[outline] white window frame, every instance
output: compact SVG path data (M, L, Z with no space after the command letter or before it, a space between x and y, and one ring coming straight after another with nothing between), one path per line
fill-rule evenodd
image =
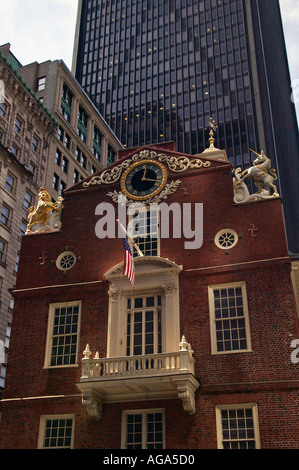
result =
M152 255L152 251L149 253L143 252L143 256L160 256L160 241L161 237L160 230L160 212L158 204L156 208L155 205L149 206L144 205L144 207L141 207L137 204L135 209L134 204L133 204L129 212L129 220L128 227L133 226L131 227L134 231L134 225L132 221L134 217L134 209L137 213L137 217L142 214L150 212L151 210L156 212L157 221L157 225L152 231L151 228L153 227L146 225L146 230L150 229L150 232L146 231L146 234L152 235L156 233L157 237L152 239L157 241L157 253ZM138 242L139 238L143 242L143 237L134 237L134 233L132 233L133 240L142 252L142 242L140 245ZM136 250L133 246L133 257L139 256ZM150 214L150 224L152 217ZM147 215L146 217L146 223L147 221Z
M162 299L162 313L161 317L162 337L162 352L177 352L181 338L180 333L179 283L179 277L182 267L163 258L155 257L137 257L135 260L135 275L134 296L145 296L152 293L158 293L163 292ZM127 298L133 294L128 279L122 275L123 264L121 263L108 271L105 276L110 282L109 297L108 327L107 346L107 357L122 357L126 356L127 337Z
M37 91L41 91L45 89L46 85L46 76L42 76L37 79Z
M49 305L48 325L47 330L47 337L46 344L45 359L44 368L49 369L59 368L78 367L78 358L80 337L81 319L82 301L69 301L71 302L54 303ZM69 307L73 307L75 306L79 306L78 313L78 325L77 336L76 359L74 364L51 365L51 357L53 330L53 326L55 310L56 308Z
M217 233L214 239L214 241L216 245L219 249L225 250L229 250L235 247L238 242L239 237L238 236L238 235L234 230L230 229L223 229Z
M74 445L74 441L75 421L75 415L73 414L65 414L61 415L42 415L40 418L40 422L37 448L40 449L54 450L55 449L64 449L69 448L73 449ZM53 447L44 447L45 436L46 422L48 420L56 420L65 419L71 419L72 421L72 428L71 443L70 447L57 446Z
M167 448L166 447L165 430L166 426L165 415L165 409L140 409L136 410L122 410L121 439L121 449L127 449L127 430L126 426L127 422L127 415L140 414L142 415L142 449L147 449L147 439L146 418L147 414L156 413L161 413L162 415L163 431L162 429L163 437L163 449Z
M209 309L210 315L210 323L211 345L211 353L216 355L221 354L234 354L250 352L252 351L251 344L250 326L249 321L248 305L246 287L246 283L244 280L243 282L233 283L221 284L210 286L208 288ZM225 288L225 289L232 288L236 288L239 287L243 290L242 291L243 307L245 324L247 347L246 349L230 350L224 351L217 351L216 329L216 325L214 300L214 290ZM230 320L230 318L227 319Z
M161 331L160 337L161 339L161 354L163 351L163 332L166 327L166 320L164 315L165 307L164 297L162 292L147 292L139 295L135 294L134 296L127 296L127 301L131 299L131 308L127 308L126 312L127 314L127 350L130 349L130 354L127 356L134 355L134 347L135 331L134 327L136 314L142 314L142 319L141 323L142 329L141 335L142 337L142 341L141 345L142 352L136 355L159 354L159 336L158 327L160 323ZM153 311L153 334L154 338L153 342L154 350L152 353L145 353L146 345L146 312ZM154 306L146 308L144 298L153 297L155 298ZM135 308L133 304L136 298L143 298L143 306ZM128 316L130 316L130 332L128 326ZM161 305L158 305L158 296L161 297ZM128 340L130 341L130 345L128 345ZM158 319L160 316L160 321Z
M217 449L224 449L223 440L224 442L223 436L221 411L226 410L250 409L252 410L254 429L254 433L255 449L261 449L260 438L259 427L258 412L257 403L244 403L241 404L217 405L215 409L216 413L217 442ZM242 442L242 439L239 439L238 442ZM249 439L244 439L245 441Z

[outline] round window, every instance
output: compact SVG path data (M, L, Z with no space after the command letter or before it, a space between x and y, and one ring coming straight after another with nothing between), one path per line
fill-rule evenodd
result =
M56 261L56 264L57 268L64 271L70 269L75 265L76 261L76 256L73 252L67 251L68 252L64 252L60 255L58 257Z
M238 240L238 236L236 232L230 229L225 229L218 232L214 240L217 247L221 249L230 249L234 247L237 244Z

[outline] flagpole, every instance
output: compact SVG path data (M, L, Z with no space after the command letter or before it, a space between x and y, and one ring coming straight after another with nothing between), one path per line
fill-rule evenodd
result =
M120 222L119 219L116 219L117 223L118 223L125 234L128 238L129 240L136 250L139 256L143 257L144 255L138 246L134 241L125 228Z

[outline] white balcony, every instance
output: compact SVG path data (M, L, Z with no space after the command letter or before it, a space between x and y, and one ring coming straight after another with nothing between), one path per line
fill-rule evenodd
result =
M102 403L107 403L142 400L180 398L185 411L189 414L194 414L195 410L194 393L200 385L194 376L194 363L193 352L183 336L178 352L174 352L148 355L107 358L99 358L98 352L91 360L91 352L87 344L82 361L82 373L80 381L77 385L83 396L82 402L87 407L89 414L98 420L101 416Z

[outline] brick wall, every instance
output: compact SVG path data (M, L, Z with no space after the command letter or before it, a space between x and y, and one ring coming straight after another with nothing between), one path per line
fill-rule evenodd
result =
M199 250L184 250L182 239L161 240L161 256L184 266L179 278L180 300L180 335L184 334L194 350L195 376L201 383L196 395L196 412L194 416L187 416L179 399L121 403L104 403L102 419L94 422L82 406L76 383L80 381L82 355L87 342L93 352L98 351L100 357L106 357L109 301L108 295L109 283L103 278L106 271L123 260L122 241L117 239L99 240L95 234L96 215L95 208L100 201L112 202L107 196L107 187L95 187L82 191L80 184L66 194L61 231L56 233L28 235L23 239L18 279L15 294L15 308L4 400L23 397L31 399L3 402L1 427L7 430L0 440L2 448L19 447L36 448L40 415L45 414L74 413L76 417L75 432L75 448L120 448L122 410L157 408L165 408L166 422L166 448L217 448L215 405L257 403L262 448L298 448L298 365L291 363L291 340L299 337L298 324L290 275L291 265L287 255L280 199L243 206L234 206L232 202L233 194L229 164L213 162L210 169L199 169L179 176L182 182L178 192L168 198L167 202L202 202L204 206L204 243ZM208 285L246 281L252 351L240 353L212 355L208 295ZM44 369L49 303L81 300L83 305L80 330L79 365L75 367ZM223 228L231 228L239 234L239 243L230 251L220 250L214 243L215 234ZM80 258L72 269L64 273L58 270L55 263L58 256L67 247ZM65 397L46 399L35 397L65 395ZM45 264L41 265L39 258L43 252L46 256ZM117 183L108 190L120 190ZM251 233L252 223L258 230Z

